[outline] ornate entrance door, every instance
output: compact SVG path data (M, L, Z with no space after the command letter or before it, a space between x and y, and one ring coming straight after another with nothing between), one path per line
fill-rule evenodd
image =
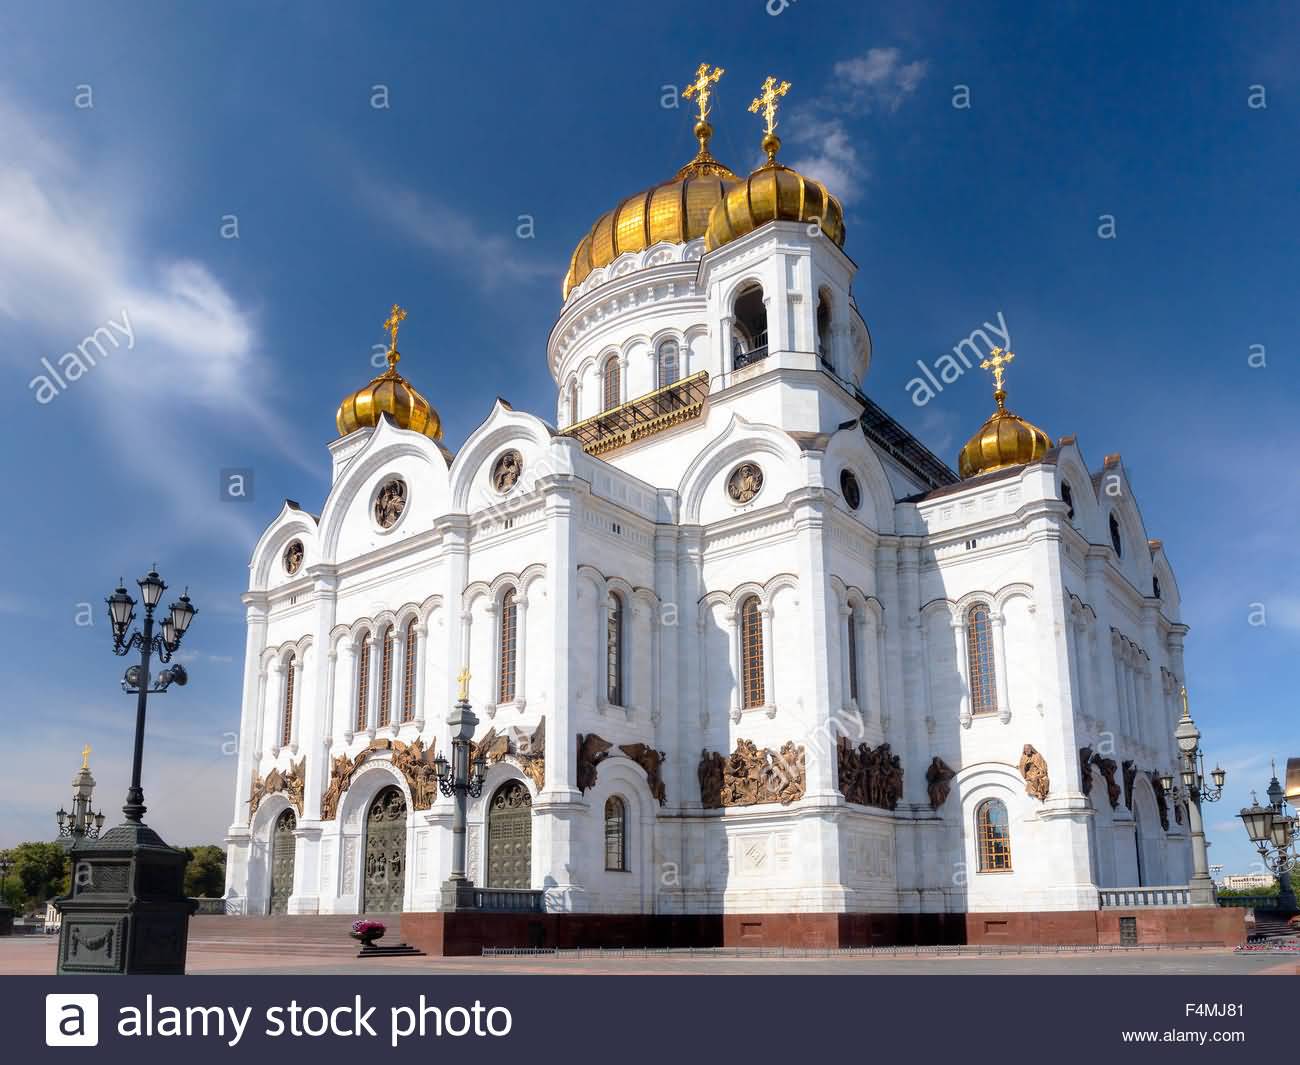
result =
M295 837L296 819L293 810L284 810L274 823L271 835L270 895L269 910L271 914L286 914L288 901L293 889L295 852Z
M398 912L402 909L406 864L406 803L398 788L390 786L384 789L374 798L367 813L365 851L365 873L361 908L364 913Z
M487 886L492 888L531 889L531 797L526 786L521 781L510 781L497 790L490 801L488 813L488 837Z

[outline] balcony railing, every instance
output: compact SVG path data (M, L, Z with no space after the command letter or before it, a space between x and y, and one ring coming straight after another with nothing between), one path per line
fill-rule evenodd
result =
M1189 889L1185 886L1150 886L1115 888L1104 888L1100 890L1100 904L1102 909L1124 908L1188 906L1190 902Z
M755 336L752 342L747 346L739 339L733 340L732 363L732 370L738 370L766 358L768 354L768 333L764 331Z
M560 434L576 438L588 454L599 455L689 421L701 415L709 387L709 375L705 370L670 384L568 427Z

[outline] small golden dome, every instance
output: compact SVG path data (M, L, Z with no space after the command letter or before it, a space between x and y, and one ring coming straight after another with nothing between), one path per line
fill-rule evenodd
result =
M712 251L772 221L788 221L818 224L824 234L841 247L846 239L842 205L823 184L777 162L774 158L780 142L774 134L768 134L763 143L770 159L745 180L732 186L724 198L711 212L705 236L706 251Z
M336 425L340 436L345 436L360 428L377 426L381 415L388 414L399 428L421 433L435 441L441 441L443 434L439 414L426 399L397 372L396 363L401 359L396 347L397 327L407 314L395 304L389 318L384 324L391 334L387 369L361 389L346 396L339 405L336 416Z
M1052 446L1051 438L1042 430L1005 409L1005 391L999 388L995 393L997 409L960 451L958 462L959 476L964 479L1006 467L1021 465L1040 460Z
M704 235L713 208L738 179L734 173L710 154L708 144L713 128L702 119L694 127L700 147L695 157L671 179L625 199L617 207L601 216L575 248L562 290L565 298L595 269L608 265L624 253L640 251L660 242L683 243Z

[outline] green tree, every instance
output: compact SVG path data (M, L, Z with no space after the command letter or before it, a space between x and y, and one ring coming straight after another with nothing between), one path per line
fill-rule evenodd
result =
M201 845L184 848L189 860L186 867L184 883L184 889L187 896L194 897L219 898L224 894L225 878L225 852L223 848L215 845Z
M67 853L60 844L45 842L28 842L19 844L5 853L13 863L12 873L5 884L6 897L13 898L20 908L27 909L43 906L48 899L67 892L69 883L69 865Z

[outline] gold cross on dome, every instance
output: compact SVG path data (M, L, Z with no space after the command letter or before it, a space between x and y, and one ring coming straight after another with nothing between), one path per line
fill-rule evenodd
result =
M84 746L82 753L83 759L82 769L88 769L88 763L89 757L92 751L92 747L88 744Z
M791 87L789 82L783 81L778 84L774 76L769 75L763 84L761 94L750 103L749 112L758 114L761 109L766 122L765 132L771 134L777 126L776 115L778 107L778 99L786 94Z
M990 357L981 362L981 368L993 371L996 391L1003 391L1003 383L1006 366L1015 358L1014 353L1004 350L999 347L993 347L990 352Z
M695 80L682 91L683 98L689 99L693 96L697 96L698 114L699 121L705 121L710 111L709 101L712 95L710 86L716 83L725 72L722 68L716 67L710 72L708 63L701 63L696 71Z
M459 684L459 701L464 702L468 700L468 688L471 675L469 668L465 667L460 672L457 677Z
M398 305L393 304L389 317L383 322L383 328L390 333L390 351L396 351L398 331L401 323L407 318L407 312Z

